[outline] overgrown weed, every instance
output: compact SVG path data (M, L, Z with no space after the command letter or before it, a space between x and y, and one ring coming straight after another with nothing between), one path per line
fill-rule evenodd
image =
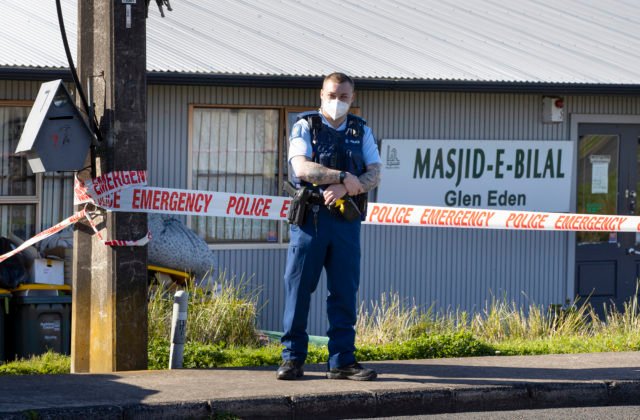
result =
M400 300L399 293L391 293L387 294L383 292L379 301L371 302L371 310L367 310L367 305L363 302L360 306L356 327L358 343L362 345L377 345L405 341L420 334L422 329L427 329L423 322L429 318L422 317L416 304L408 305Z
M506 340L535 340L546 337L550 338L560 336L580 336L593 334L593 327L599 320L592 307L588 302L581 303L577 301L567 307L562 307L558 305L551 305L545 309L542 305L531 304L527 307L517 307L515 303L509 303L504 297L500 300L493 297L490 303L482 313L476 313L473 317L469 326L474 335L481 339L494 343Z
M540 342L555 340L567 342L568 338L588 339L597 348L596 340L618 346L620 339L626 337L623 341L629 343L629 348L639 347L635 343L640 342L640 309L637 292L625 304L621 311L610 305L606 306L604 319L600 318L588 300L582 301L577 299L568 306L553 305L545 306L534 304L520 308L513 302L508 302L506 297L498 298L494 296L482 311L471 314L460 310L437 313L432 307L422 310L414 304L402 301L398 293L382 294L379 302L371 302L370 306L371 310L367 310L364 304L360 306L358 322L356 326L358 345L382 345L407 341L424 335L455 334L462 332L468 332L478 339L491 344L509 342L515 343ZM609 348L606 344L602 348Z
M423 309L394 293L383 294L378 302L372 302L370 308L361 305L357 329L357 356L359 360L397 360L416 358L476 356L493 354L514 355L620 351L640 351L640 310L637 293L628 300L621 311L608 305L602 320L587 300L566 306L552 305L547 308L534 304L520 308L504 299L492 298L483 311L471 314L460 310L449 310L438 313L431 307ZM189 309L184 366L191 368L234 366L259 366L274 365L279 362L281 346L276 342L260 346L256 328L258 291L249 289L246 280L226 280L226 273L221 273L216 281L203 288L189 287ZM172 314L173 298L171 291L163 288L155 288L150 292L149 307L149 369L164 369L168 366L170 323ZM69 373L70 357L49 352L44 355L0 365L0 374L24 374ZM310 346L307 363L320 363L327 360L327 347Z
M206 344L218 344L222 343L229 346L256 346L258 342L258 334L256 323L259 309L258 304L259 290L251 289L246 279L227 279L226 272L221 272L215 282L206 278L200 283L204 286L197 286L192 283L186 285L184 289L188 294L188 315L186 340ZM172 289L167 289L159 286L152 289L150 293L148 314L149 324L149 341L170 339L173 298Z

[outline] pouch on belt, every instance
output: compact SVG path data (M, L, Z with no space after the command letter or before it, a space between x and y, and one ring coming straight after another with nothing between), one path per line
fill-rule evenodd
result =
M338 215L342 217L346 220L350 222L361 219L361 213L353 199L350 196L346 195L338 200L337 199L334 206L330 206L329 209L333 214Z

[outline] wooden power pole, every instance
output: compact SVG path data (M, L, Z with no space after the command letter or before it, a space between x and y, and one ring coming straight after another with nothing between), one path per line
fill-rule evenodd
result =
M89 101L95 103L95 110L103 140L97 148L95 160L96 176L113 171L146 170L146 25L144 0L83 0L78 2L78 60L79 76L86 93L88 84L92 86ZM147 353L147 246L108 247L104 245L90 229L79 225L75 232L72 319L71 372L107 372L146 369L148 360ZM138 240L147 234L147 214L117 212L103 213L96 221L104 239ZM90 176L86 170L83 177Z

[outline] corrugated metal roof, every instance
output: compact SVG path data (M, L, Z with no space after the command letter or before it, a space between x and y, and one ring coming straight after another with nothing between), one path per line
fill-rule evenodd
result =
M147 66L149 71L230 75L317 77L338 70L359 78L385 79L608 84L640 84L640 3L636 0L510 0L295 0L172 0L173 10L162 19L152 1L147 22ZM67 64L58 28L54 2L50 0L4 0L0 20L0 66L17 67L65 68ZM62 0L69 43L76 54L77 0Z

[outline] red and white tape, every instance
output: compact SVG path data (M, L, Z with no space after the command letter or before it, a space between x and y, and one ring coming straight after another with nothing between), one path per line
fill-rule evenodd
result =
M291 200L285 197L150 187L146 186L146 171L120 171L105 174L84 183L76 179L74 204L91 203L108 211L136 212L279 220L285 219ZM640 216L556 213L521 211L457 208L376 203L369 203L366 224L403 226L442 227L485 229L572 231L618 232L640 232ZM86 217L99 235L91 220L90 213L83 210L29 239L18 248L0 257L0 262L45 238ZM149 234L140 239L128 241L120 240L103 241L107 246L138 246L146 244L152 238Z
M147 187L143 182L147 179L144 174L132 174L108 175L99 181L93 181L87 189L80 186L75 189L83 194L77 198L77 203L89 201L110 211L182 214L208 216L280 220L285 219L290 203L290 198L247 194ZM369 203L365 224L388 225L523 230L632 232L640 232L640 216L559 213L461 208L376 203Z
M14 250L0 256L0 262L5 260L31 246L44 239L56 233L86 217L86 213L85 210L81 210L68 218L49 228L37 234L33 237L24 242Z
M97 227L92 218L95 215L92 213L87 213L86 217L89 224L95 232L98 239L102 241L104 245L109 246L143 246L147 244L150 240L152 236L150 230L146 235L141 238L137 240L104 240L100 232Z
M555 213L521 211L455 208L447 207L419 206L375 203L370 203L368 207L367 219L365 223L391 225L468 228L487 229L532 230L613 232L640 232L640 216Z

